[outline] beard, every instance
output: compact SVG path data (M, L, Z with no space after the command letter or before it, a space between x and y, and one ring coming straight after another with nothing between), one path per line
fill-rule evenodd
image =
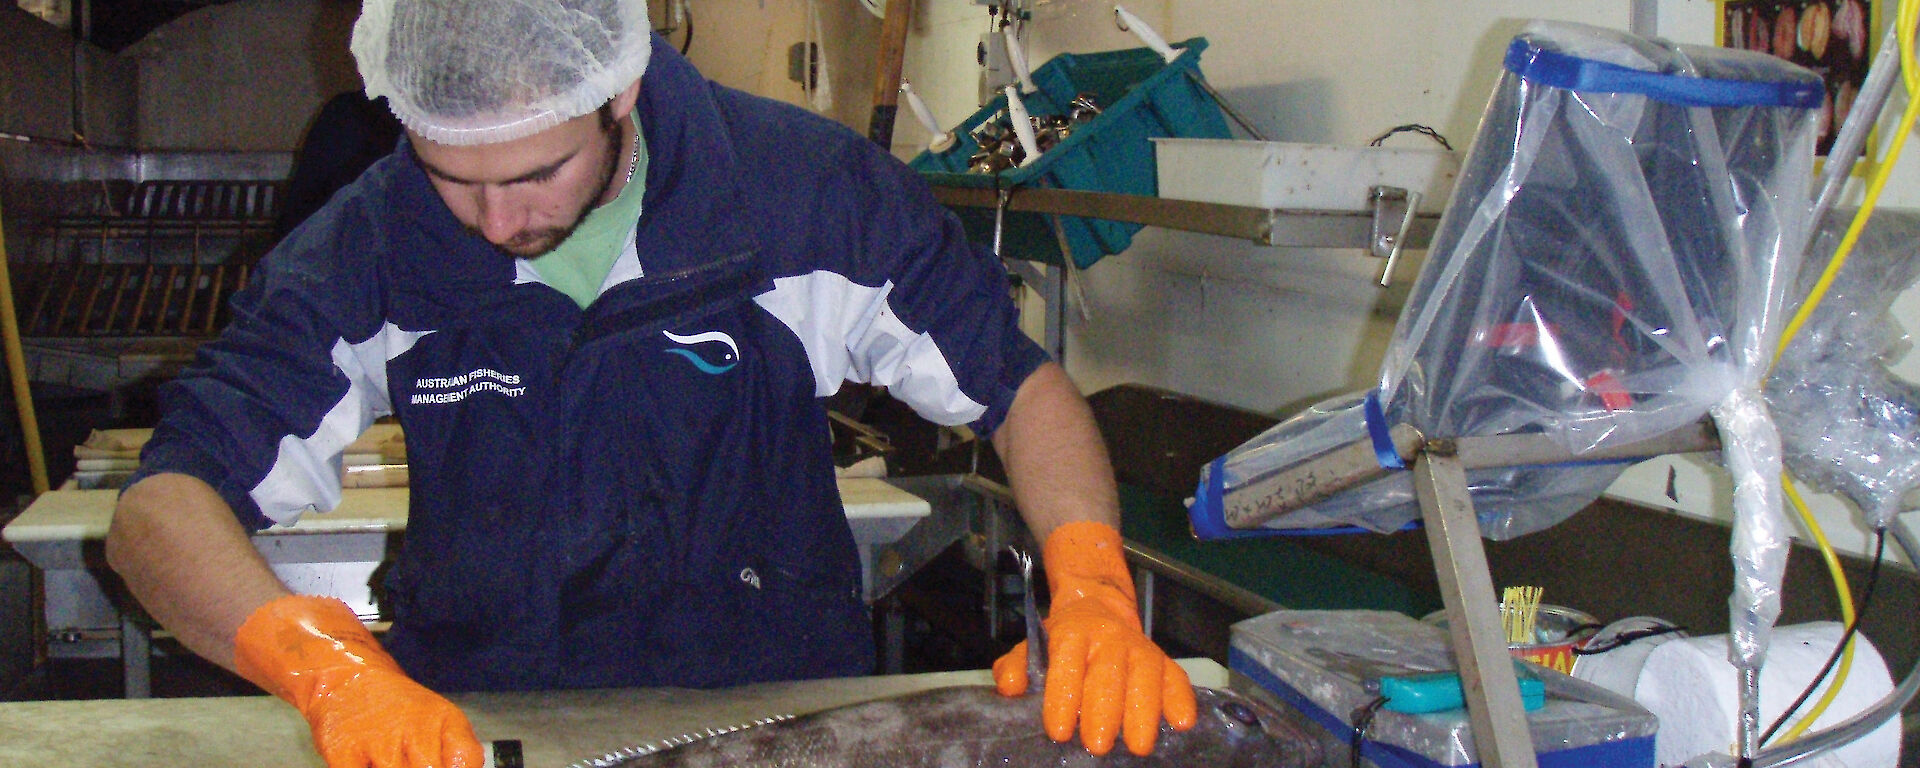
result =
M532 259L549 253L570 237L593 209L598 206L608 190L619 163L618 141L619 137L618 123L612 118L609 110L603 106L599 112L601 133L604 140L607 161L599 170L597 183L568 223L562 226L525 230L514 235L503 243L493 243L497 249L509 256L524 259ZM469 231L479 235L478 228L468 227Z

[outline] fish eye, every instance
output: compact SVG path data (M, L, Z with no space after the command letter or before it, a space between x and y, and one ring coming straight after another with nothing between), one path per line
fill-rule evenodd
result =
M1229 718L1240 723L1253 728L1259 728L1261 724L1259 718L1252 709L1239 702L1228 701L1221 705L1221 711Z

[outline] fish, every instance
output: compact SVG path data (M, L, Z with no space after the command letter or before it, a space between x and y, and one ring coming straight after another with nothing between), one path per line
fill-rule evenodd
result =
M1056 743L1042 728L1042 696L1036 692L1018 697L1003 696L992 686L954 686L850 705L798 717L781 717L667 740L664 745L642 745L574 764L571 768L914 768L1028 767L1153 768L1164 766L1217 766L1223 768L1303 768L1323 764L1320 745L1289 717L1266 704L1231 691L1195 687L1198 718L1193 728L1181 732L1164 723L1151 755L1134 756L1121 744L1106 756L1094 756L1077 740ZM1044 668L1043 652L1029 654L1029 673L1038 692ZM1045 648L1038 635L1038 621L1029 621L1029 648ZM1028 588L1027 615L1036 616ZM1031 560L1021 557L1030 581Z
M1152 755L1137 757L1119 745L1106 756L1093 756L1076 740L1055 743L1041 728L1040 695L1008 699L989 686L958 686L868 702L740 729L644 754L609 755L607 760L578 763L583 768L721 768L963 768L991 766L1082 768L1147 768L1163 766L1219 766L1225 768L1303 768L1322 764L1322 750L1278 712L1231 691L1195 688L1199 711L1196 726L1181 733L1164 724Z

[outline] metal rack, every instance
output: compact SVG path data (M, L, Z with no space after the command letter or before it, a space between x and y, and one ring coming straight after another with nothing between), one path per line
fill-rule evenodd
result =
M105 215L66 215L48 222L38 234L37 249L44 260L20 263L24 334L36 337L208 336L224 323L223 300L246 284L253 260L271 237L280 197L277 182L209 180L155 180L138 183Z

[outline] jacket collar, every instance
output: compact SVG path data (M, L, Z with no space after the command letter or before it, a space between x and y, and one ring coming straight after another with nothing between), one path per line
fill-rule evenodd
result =
M651 62L642 80L637 111L651 157L647 170L646 189L636 240L638 254L647 275L667 274L747 251L752 240L736 218L743 210L734 140L714 95L717 87L709 82L662 37L654 35Z

